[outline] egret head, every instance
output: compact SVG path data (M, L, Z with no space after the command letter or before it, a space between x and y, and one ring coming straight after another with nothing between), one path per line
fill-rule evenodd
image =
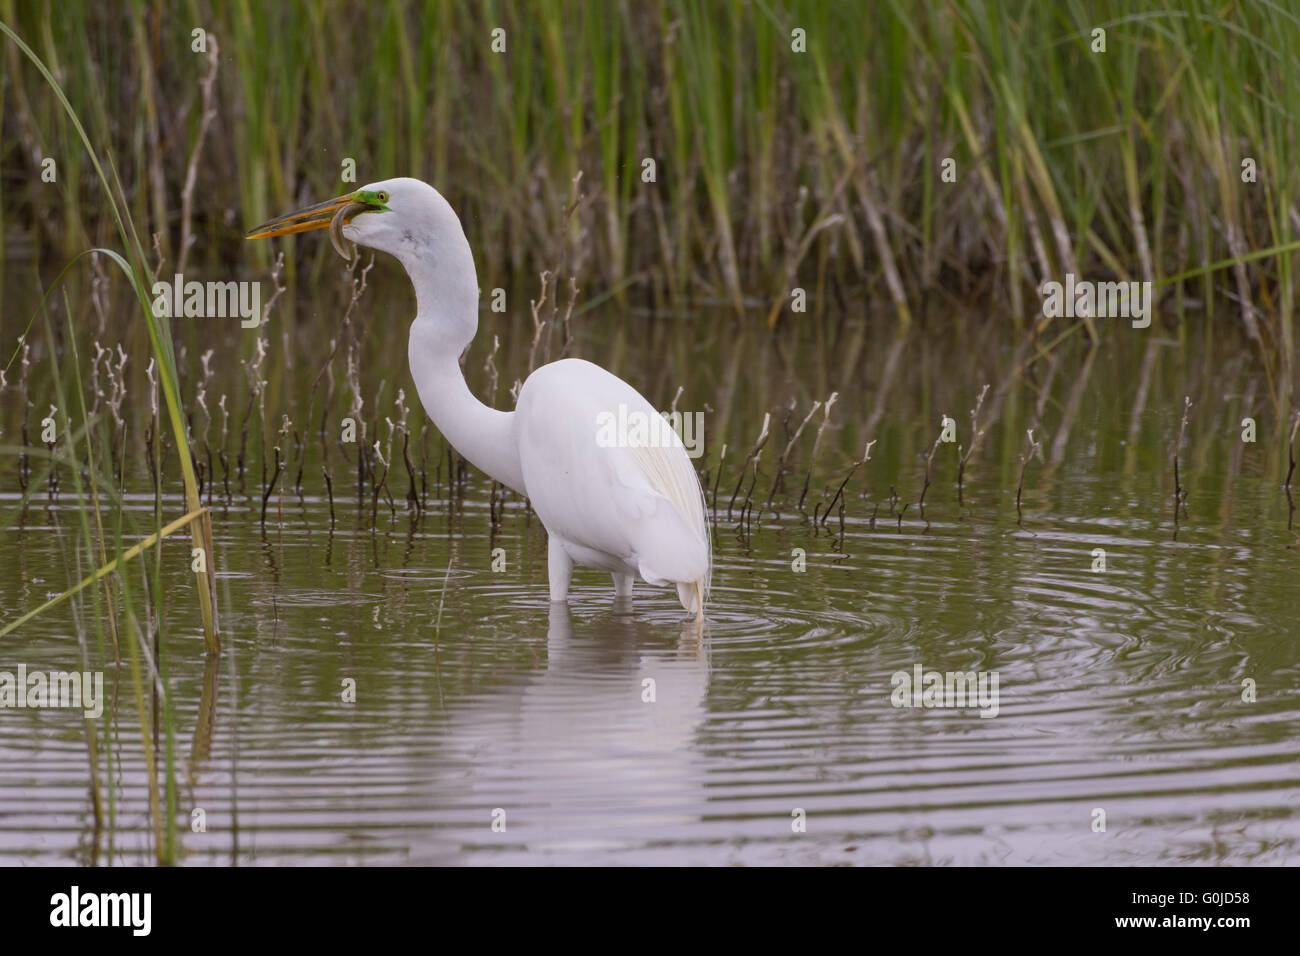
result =
M477 331L478 286L472 252L456 212L435 188L417 179L404 177L369 184L346 195L272 219L245 235L250 239L285 235L329 228L334 248L346 259L352 258L342 239L395 256L404 266L414 286L420 316L432 320L436 328L426 335L441 351L459 356Z
M369 184L345 195L272 219L246 234L247 239L265 238L329 228L336 249L346 258L350 258L340 240L340 236L366 247L389 253L406 262L420 258L449 238L464 238L459 221L451 207L433 187L417 179L402 177Z

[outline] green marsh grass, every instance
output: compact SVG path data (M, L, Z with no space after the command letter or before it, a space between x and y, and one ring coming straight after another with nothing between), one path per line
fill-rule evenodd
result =
M149 788L155 850L159 863L175 861L175 773L170 702L160 657L164 627L161 547L154 548L155 561L141 563L148 598L137 615L126 562L172 533L188 527L195 548L204 552L206 572L198 575L195 584L206 647L213 654L221 647L216 613L213 536L207 510L202 508L181 401L177 365L169 325L153 315L149 291L152 276L121 185L111 165L106 172L79 116L49 66L6 23L0 22L0 30L48 84L92 169L130 261L111 249L96 247L87 252L110 260L127 280L143 313L158 383L178 454L188 515L163 526L160 489L153 535L133 547L125 547L121 490L104 478L113 472L101 425L87 411L78 338L84 332L72 323L73 310L66 289L62 289L68 330L61 350L46 308L49 292L42 294L40 308L60 415L55 424L64 437L50 454L49 467L70 474L84 551L78 557L97 555L100 567L55 598L5 626L0 635L7 635L65 599L75 599L82 589L102 581L105 589L90 587L98 660L92 663L85 637L86 610L74 611L82 668L107 670L126 644ZM96 823L102 823L101 779L112 780L113 743L111 737L117 714L111 712L103 722L104 739L99 741L89 720L84 722ZM75 431L69 412L73 402L65 383L76 382L76 406L82 421ZM164 792L160 794L156 755L161 752L166 760ZM110 659L104 639L105 624L112 630L113 655ZM115 522L111 538L104 525L105 506ZM101 778L98 766L101 747L107 762L107 777ZM166 741L164 748L159 740L159 714ZM63 282L76 259L60 275L56 284Z
M306 198L339 193L343 160L354 159L359 180L407 174L431 179L447 193L469 227L486 289L550 267L566 246L586 294L645 295L667 302L722 301L757 321L797 283L811 291L818 315L831 292L889 302L901 329L951 296L1012 308L988 318L1017 329L1035 325L1039 282L1068 272L1159 281L1228 260L1226 276L1207 272L1174 284L1166 307L1184 320L1209 312L1277 367L1276 401L1289 396L1294 376L1294 138L1300 17L1274 1L1237 5L1096 2L1017 6L974 0L876 4L866 29L859 7L798 0L723 4L678 0L643 5L444 1L425 4L230 4L207 10L192 2L134 3L123 17L88 4L21 7L4 0L0 9L21 34L35 37L128 183L130 215L173 261L172 195L196 132L202 55L191 51L191 30L199 23L222 44L214 147L202 155L196 220L205 262L269 265L270 248L239 245L241 228ZM42 208L40 239L67 254L102 239L108 223L88 162L59 120L55 96L7 63L5 168L27 171L8 207ZM32 164L41 151L63 156L58 208L49 208ZM320 281L323 254L289 245L287 274L293 287L307 255L311 281ZM559 201L580 169L586 201L571 219ZM1257 161L1258 183L1241 183L1241 159ZM944 159L956 161L957 183L937 178ZM506 53L490 49L496 27L506 30ZM791 50L794 29L805 31L808 53ZM1106 30L1105 53L1090 49L1095 28ZM656 182L640 180L646 158L656 160Z

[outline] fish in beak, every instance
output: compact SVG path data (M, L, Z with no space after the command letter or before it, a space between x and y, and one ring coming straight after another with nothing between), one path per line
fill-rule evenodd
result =
M245 239L259 239L306 232L329 228L332 243L336 251L345 259L352 259L343 242L342 226L361 213L388 210L385 195L371 195L365 191L359 190L340 197L313 205L269 220L246 234Z

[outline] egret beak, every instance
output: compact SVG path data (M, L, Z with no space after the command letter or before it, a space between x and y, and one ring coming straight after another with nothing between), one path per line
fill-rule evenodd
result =
M341 257L349 261L352 257L345 246L342 227L362 212L388 211L386 192L358 191L272 219L246 234L245 239L257 239L305 232L329 228L332 245Z
M349 221L357 214L377 207L356 200L355 194L348 194L343 196L307 207L291 213L271 219L247 233L245 239L259 239L324 229L330 227L335 215L342 211L344 220Z

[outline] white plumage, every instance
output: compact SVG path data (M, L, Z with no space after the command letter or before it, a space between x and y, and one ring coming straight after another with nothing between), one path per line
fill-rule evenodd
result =
M640 415L643 422L658 414L648 401L622 380L593 363L569 358L539 368L526 380L520 393L513 423L526 493L550 535L549 557L552 600L564 595L573 563L611 571L621 592L631 583L618 580L638 576L652 585L676 584L684 609L697 614L706 599L710 567L709 539L700 484L683 445L672 430L662 431L668 440L657 444L639 442L634 434L624 443L603 446L598 440L602 415Z
M653 585L675 584L684 609L702 618L710 581L711 549L701 486L683 444L670 430L668 440L650 444L598 442L601 413L617 415L620 409L649 416L659 413L626 382L590 362L569 358L539 368L524 381L515 413L488 408L470 393L457 361L476 333L479 290L472 254L458 217L438 191L418 180L402 178L372 184L340 200L274 221L259 236L315 228L314 210L340 217L352 213L345 201L356 202L358 213L341 228L345 238L392 254L402 262L417 292L417 315L411 326L408 353L412 374L424 408L455 449L479 469L529 498L549 535L548 556L551 601L565 601L574 564L605 570L613 575L616 595L628 595L636 575Z

